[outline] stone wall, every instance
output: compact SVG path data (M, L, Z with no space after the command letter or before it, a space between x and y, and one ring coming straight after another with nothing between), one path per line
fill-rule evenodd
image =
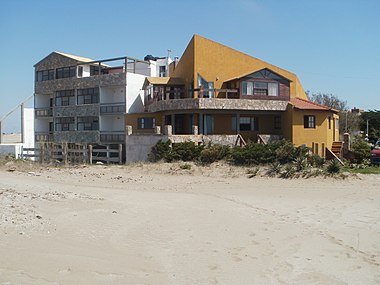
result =
M100 140L100 132L98 131L64 131L60 132L55 132L54 135L54 141L57 142L79 143L98 143Z
M79 78L75 77L66 78L51 80L47 81L35 82L35 93L40 94L51 94L59 90L67 90L74 89L91 88L101 86L101 87L114 86L126 86L126 73L116 73L114 74L108 74L86 77Z
M99 116L100 112L100 109L99 104L92 104L90 105L78 105L68 106L54 107L54 117L68 117L87 116Z
M168 137L164 135L127 135L125 144L126 152L126 162L128 163L140 161L148 161L148 155L155 144L160 140L167 141Z
M186 99L179 99L165 100L154 102L148 106L148 111L151 112L167 111L172 110L197 110L202 109L207 110L236 110L269 111L285 111L289 101L281 100L267 100L245 99L232 99L210 98L188 98Z

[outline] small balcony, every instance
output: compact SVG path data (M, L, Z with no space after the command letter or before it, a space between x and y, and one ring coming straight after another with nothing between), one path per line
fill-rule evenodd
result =
M35 111L35 116L36 118L47 117L52 117L53 115L53 111L52 107L48 107L44 108L36 108Z
M53 133L51 132L35 132L35 141L38 142L52 142L54 140Z
M115 131L109 132L104 131L100 132L100 141L104 143L125 143L125 132L121 131Z
M112 103L110 104L101 104L100 107L100 114L103 115L123 114L126 112L126 108L125 103Z

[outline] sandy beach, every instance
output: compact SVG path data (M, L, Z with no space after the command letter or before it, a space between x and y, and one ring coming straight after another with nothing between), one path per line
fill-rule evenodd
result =
M380 284L380 175L355 176L344 180L329 178L294 179L290 180L262 177L246 178L245 169L218 164L207 167L192 166L191 170L181 169L179 164L162 164L151 165L110 166L100 165L70 167L35 167L2 166L0 170L0 284L266 284Z

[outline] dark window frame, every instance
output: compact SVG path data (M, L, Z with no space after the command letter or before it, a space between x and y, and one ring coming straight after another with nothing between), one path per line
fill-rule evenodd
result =
M99 88L97 87L93 88L89 88L79 89L77 91L77 105L83 105L94 104L98 104L99 102Z
M77 130L80 131L95 131L99 130L99 117L95 116L82 116L77 118Z
M58 68L56 70L56 79L60 79L67 78L76 77L76 66L68 66L70 67L66 67Z
M276 130L280 130L282 126L281 125L281 116L274 116L274 129Z
M315 129L316 127L316 116L314 115L304 115L304 128L309 129Z
M55 131L75 131L75 118L73 117L59 117L55 119Z
M35 80L37 82L45 81L54 80L54 69L48 69L46 70L36 71L36 75Z
M75 90L73 89L69 89L71 90L64 90L56 91L55 102L55 106L70 106L75 105Z
M137 121L138 129L154 129L156 125L155 118L153 117L140 117L142 118L138 118Z
M259 131L259 122L258 117L250 116L240 116L239 119L239 130L242 131ZM249 122L247 121L246 121L248 118ZM246 122L244 122L245 119Z

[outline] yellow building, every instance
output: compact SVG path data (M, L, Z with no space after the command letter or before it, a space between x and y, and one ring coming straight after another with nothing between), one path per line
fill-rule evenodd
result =
M338 122L338 111L309 101L299 80L295 74L233 49L200 36L194 35L179 61L174 61L170 66L170 77L157 78L149 77L145 80L144 88L145 92L145 113L126 114L126 125L131 125L134 133L145 133L154 132L154 127L159 125L163 129L165 125L171 125L173 134L180 135L189 135L195 132L205 135L228 135L239 134L247 141L257 141L265 143L272 139L284 138L296 145L304 145L310 147L313 152L325 156L325 148L331 149L333 142L339 139Z

